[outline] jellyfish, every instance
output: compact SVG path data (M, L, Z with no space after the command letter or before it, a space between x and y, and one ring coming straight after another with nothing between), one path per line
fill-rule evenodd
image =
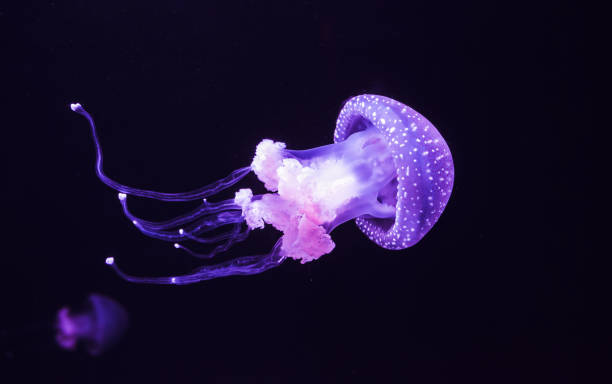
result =
M82 310L76 311L63 307L58 311L56 321L56 341L61 348L68 350L75 350L78 344L83 344L90 355L95 356L102 354L117 343L125 333L128 323L128 316L126 310L114 300L101 294L92 293L88 297Z
M380 247L391 250L401 250L415 245L430 231L444 210L451 195L454 177L453 161L448 145L433 124L412 108L385 96L365 94L350 98L344 104L338 116L332 144L301 150L288 149L284 142L263 139L257 146L251 165L233 171L228 176L196 190L182 193L164 193L125 186L107 177L103 170L103 155L93 118L79 103L71 104L71 109L88 119L96 151L95 169L99 179L117 192L124 214L143 235L173 243L174 247L198 258L210 259L248 237L250 231L270 226L283 233L269 253L237 257L227 261L204 265L187 274L175 276L143 277L128 274L118 267L113 257L105 260L123 279L133 282L159 284L186 284L225 276L257 274L277 266L289 258L305 263L316 260L335 248L331 233L340 224L354 219L359 229ZM193 210L172 219L156 222L133 216L128 207L128 197L139 197L169 202L200 201L200 205ZM269 193L254 195L250 188L238 189L232 199L212 202L209 197L236 184L252 171ZM201 253L187 246L186 242L215 245L211 252Z

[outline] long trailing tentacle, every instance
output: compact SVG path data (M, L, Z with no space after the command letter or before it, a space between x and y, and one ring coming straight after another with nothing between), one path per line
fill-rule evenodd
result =
M230 200L214 203L206 202L191 212L170 220L159 222L148 221L136 217L129 210L127 204L127 195L120 193L119 198L126 217L146 236L162 240L175 242L174 247L185 251L192 256L203 259L208 259L230 248L233 244L243 241L248 237L249 229L241 231L243 219L239 207ZM198 253L179 243L179 242L189 240L203 244L209 244L226 241L207 253ZM233 230L213 236L202 237L198 235L233 223ZM186 224L186 228L181 228L171 231L169 230ZM230 209L234 209L234 212L226 212ZM203 219L202 216L211 214ZM192 222L200 218L197 223ZM211 215L220 212L217 216Z
M281 249L282 239L279 239L273 248L270 253L262 255L246 256L220 263L197 268L192 273L184 275L164 277L141 277L129 275L118 268L113 257L106 258L106 263L111 266L118 275L129 282L168 285L180 285L189 284L221 277L233 275L250 275L260 273L277 266L282 262L284 258L281 253Z
M201 199L217 193L233 185L246 176L251 171L251 167L244 167L236 170L226 177L219 180L208 185L195 190L181 193L165 193L129 187L121 184L113 180L106 176L103 170L103 155L96 128L94 121L90 114L78 103L70 104L71 110L85 117L90 124L92 136L96 149L96 174L101 181L110 187L122 193L142 197L164 201L191 201Z
M207 202L206 198L235 184L251 171L251 167L240 168L224 178L199 189L182 193L164 193L125 186L107 177L103 170L103 154L93 118L79 103L71 104L71 109L86 118L90 124L92 136L96 150L96 161L95 168L98 178L105 184L119 192L118 196L125 216L145 235L157 239L174 242L174 247L183 250L192 256L203 259L209 259L228 249L234 244L247 238L250 229L242 230L242 207L234 203L233 199L216 202ZM186 275L169 277L138 277L127 274L117 267L112 257L106 258L106 263L112 267L118 275L130 282L158 284L188 284L224 276L257 274L280 264L284 258L281 254L281 240L279 240L270 253L263 255L247 256L216 264L201 267ZM189 212L171 219L158 222L146 220L136 217L128 210L127 195L174 202L203 199L203 204ZM192 241L205 244L222 242L207 253L198 253L181 244L182 241ZM233 225L233 229L217 235L205 237L199 235L227 225Z
M141 219L134 216L129 210L127 206L127 196L124 194L119 194L119 198L125 215L144 235L161 240L173 242L187 240L192 240L203 243L207 243L216 242L216 240L205 239L197 237L199 234L210 231L223 226L231 224L238 224L243 222L242 214L239 207L229 200L217 203L206 203L189 213L167 221L161 222L154 222ZM182 225L186 225L180 229L169 230L172 228L176 228Z
M196 236L200 234L211 231L225 225L232 224L242 223L244 220L240 212L225 212L217 215L205 217L188 226L179 229L175 231L160 231L150 230L141 226L139 222L134 222L135 227L139 229L144 235L164 241L175 242L179 241L192 240L203 243L208 243L210 242Z
M205 202L192 211L169 220L159 222L155 222L142 219L135 216L129 211L127 203L127 195L119 192L118 197L122 206L123 211L126 217L132 222L136 222L142 227L152 231L162 230L166 230L179 227L194 221L204 216L221 212L233 210L240 211L241 207L235 204L232 198L230 199L219 202Z
M196 252L185 246L179 243L175 243L174 247L178 249L182 249L190 255L197 258L204 259L209 259L220 253L225 251L236 243L243 241L248 237L250 230L251 229L247 229L241 232L241 226L239 224L235 226L233 231L224 234L219 236L227 236L227 241L217 246L211 251L207 253L202 253Z

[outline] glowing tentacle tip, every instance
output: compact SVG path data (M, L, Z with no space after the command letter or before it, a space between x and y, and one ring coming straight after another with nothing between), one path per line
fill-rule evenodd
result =
M171 283L174 284L176 283L176 277L172 277L171 279Z
M183 229L179 229L179 231L178 231L180 235L183 235L184 234L184 230Z
M79 112L79 111L83 110L83 109L80 103L71 103L70 106L71 110L75 112Z
M105 259L105 263L108 265L113 265L114 263L114 257L108 257Z
M181 247L180 244L176 243L174 243L174 248L179 249Z
M138 224L139 223L135 220L133 220L132 223L137 226Z
M119 192L118 197L120 201L124 201L126 199L127 195L124 193L120 193Z

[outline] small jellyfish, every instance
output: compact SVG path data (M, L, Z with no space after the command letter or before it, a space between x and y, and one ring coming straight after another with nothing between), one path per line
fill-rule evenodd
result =
M148 236L173 243L174 247L198 258L209 259L247 238L249 231L262 228L267 224L282 232L282 236L268 254L240 257L224 262L203 266L185 275L166 277L139 277L127 274L117 267L113 258L105 260L119 275L128 281L159 284L186 284L224 276L256 274L277 266L288 257L306 263L332 251L335 246L330 234L339 224L354 219L362 232L379 246L392 250L401 250L416 244L435 224L447 205L453 187L454 169L451 153L444 139L432 123L413 109L388 97L367 94L351 98L345 102L337 120L333 144L305 150L289 150L284 143L265 139L258 144L251 165L234 171L226 177L194 191L182 193L163 193L125 186L107 177L102 169L103 155L92 116L79 104L72 104L70 109L88 118L97 154L95 170L102 182L116 190L124 213L139 231ZM135 217L128 208L128 195L172 202L201 200L200 206L186 214L165 221L155 222ZM252 170L270 193L255 195L247 188L238 190L233 199L211 202L207 198L237 183ZM183 244L187 242L217 245L209 253L199 253ZM206 237L206 233L224 227L228 228L226 232Z
M65 306L57 312L56 325L56 341L61 348L68 350L73 350L80 344L84 345L88 353L93 356L100 355L117 343L126 331L128 323L128 316L126 310L114 300L103 295L92 293L88 297L82 310L74 311Z

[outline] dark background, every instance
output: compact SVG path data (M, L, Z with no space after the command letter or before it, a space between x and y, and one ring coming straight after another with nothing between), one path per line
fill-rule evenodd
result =
M582 192L574 176L583 171L573 158L586 152L592 137L585 11L569 2L533 3L526 7L473 2L386 1L352 2L281 1L195 2L107 1L103 2L25 1L15 6L1 5L4 88L2 149L4 222L11 227L3 232L0 382L86 383L153 382L183 383L326 382L358 381L436 383L580 382L579 358L583 352L578 323L583 307L580 279L583 256L591 251L582 224L588 204L567 206L566 196ZM115 256L123 269L137 275L165 275L189 271L197 263L165 243L142 237L123 216L115 193L97 180L93 171L94 152L85 119L69 111L68 103L79 101L95 116L105 151L107 175L126 184L163 191L182 191L204 185L250 163L255 146L263 137L284 141L291 149L309 148L330 143L337 115L344 100L361 92L386 95L414 107L435 124L451 148L456 174L454 191L445 213L430 233L416 246L396 253L379 248L349 222L333 232L336 250L307 266L290 261L260 275L219 279L186 286L150 286L125 283L103 264L106 256ZM53 340L53 317L60 306L79 303L90 292L104 293L120 301L131 314L131 327L121 344L101 357L59 350ZM154 219L170 217L187 206L131 199L134 213ZM230 256L266 252L279 234L269 228L230 252ZM239 186L257 186L256 179L250 175Z

